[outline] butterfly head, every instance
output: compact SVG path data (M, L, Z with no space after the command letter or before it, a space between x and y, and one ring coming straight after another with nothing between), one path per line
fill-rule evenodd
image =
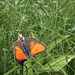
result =
M21 32L18 36L18 40L20 40L22 42L25 40Z

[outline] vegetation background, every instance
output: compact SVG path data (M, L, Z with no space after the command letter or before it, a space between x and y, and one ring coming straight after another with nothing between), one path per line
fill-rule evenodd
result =
M24 63L24 71L23 73L27 75L75 75L75 38L75 0L0 0L0 75L22 75L21 71L21 67L14 59L14 55L13 44L17 39L19 33L24 33L22 34L26 37L34 37L39 41L45 43L48 48L46 51L38 55L31 57L31 59L30 59Z

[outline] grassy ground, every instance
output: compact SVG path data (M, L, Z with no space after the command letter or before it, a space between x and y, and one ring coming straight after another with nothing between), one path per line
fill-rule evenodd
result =
M27 75L75 75L75 58L74 60L75 54L75 1L73 0L1 0L0 3L0 75L6 74L4 75L22 75L21 72L21 66L14 60L14 56L13 52L14 52L13 48L13 44L17 39L19 33L24 33L22 34L26 37L35 37L37 40L46 44L48 48L46 52L40 54L33 57L24 63L24 75L26 74Z

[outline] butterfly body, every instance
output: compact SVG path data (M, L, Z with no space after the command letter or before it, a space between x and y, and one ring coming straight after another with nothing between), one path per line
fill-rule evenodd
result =
M33 56L46 50L48 48L42 43L38 42L35 38L29 37L23 37L22 34L19 34L18 40L14 43L15 57L15 58L18 62L22 62L22 63L26 60L32 56Z

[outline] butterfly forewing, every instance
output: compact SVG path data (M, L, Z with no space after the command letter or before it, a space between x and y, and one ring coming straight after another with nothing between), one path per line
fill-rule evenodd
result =
M31 55L35 55L40 53L46 50L46 46L42 43L36 42L32 49L31 50Z
M27 37L29 38L25 38L25 42L27 47L31 50L37 41L35 38L31 38Z
M26 45L27 45L31 52L31 55L35 55L44 51L47 49L45 45L44 44L39 42L34 38L25 38Z
M23 51L23 49L20 41L16 41L14 44L15 55L15 59L18 61L21 61L26 59L27 58Z

